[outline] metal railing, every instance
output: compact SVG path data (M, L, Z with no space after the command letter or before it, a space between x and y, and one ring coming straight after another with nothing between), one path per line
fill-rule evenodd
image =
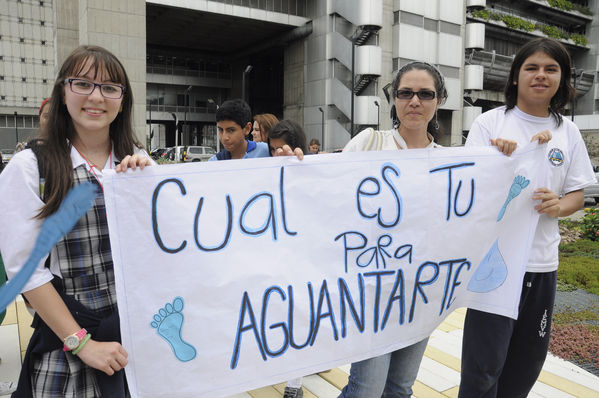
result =
M180 113L191 113L212 114L216 113L216 106L214 105L200 107L194 106L183 106L163 104L152 104L151 106L147 100L146 110L151 110L151 112L164 112L171 113L175 112Z
M170 75L190 77L231 80L231 71L211 71L195 69L188 69L181 67L177 66L165 65L157 65L147 64L146 67L146 73L152 73L166 75Z
M304 17L307 17L307 0L210 0L230 5L234 5L252 8L281 13Z

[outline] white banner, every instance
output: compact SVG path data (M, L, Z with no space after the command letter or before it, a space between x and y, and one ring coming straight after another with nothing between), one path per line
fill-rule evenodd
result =
M535 143L508 158L493 148L448 148L307 156L302 162L294 158L272 158L150 167L142 171L106 175L104 188L116 278L123 344L128 352L127 380L133 397L218 397L269 385L398 349L427 337L453 309L465 306L516 318L523 272L538 217L533 208L532 194L535 188L544 185L544 151Z

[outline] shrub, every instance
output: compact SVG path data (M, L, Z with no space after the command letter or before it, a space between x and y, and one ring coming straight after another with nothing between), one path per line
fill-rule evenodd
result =
M594 241L599 241L599 206L592 208L585 208L584 213L585 213L581 220L581 225L582 237Z
M573 323L571 324L554 324L552 329L549 350L554 354L566 360L574 359L583 362L591 363L594 367L599 369L599 327L580 323Z
M558 39L569 39L569 35L558 27L549 25L541 24L540 26L540 30L546 35L551 38Z
M560 244L559 250L561 255L565 257L574 256L584 256L599 259L599 242L592 241L587 239L579 239L573 242Z
M483 19L488 21L490 17L490 13L489 11L485 9L480 9L482 10L475 10L471 11L471 15L476 18Z
M588 43L588 39L584 35L576 33L572 34L571 34L570 38L574 41L575 44L582 46L587 46Z
M567 11L570 11L574 9L574 4L568 0L548 0L549 5L553 7Z
M521 18L510 15L503 15L502 18L503 22L509 27L513 29L523 30L527 32L531 32L531 31L535 30L535 24L531 22L525 20Z
M564 283L576 286L589 292L595 294L599 294L599 261L594 258L586 256L560 256L560 262L557 273L557 277Z

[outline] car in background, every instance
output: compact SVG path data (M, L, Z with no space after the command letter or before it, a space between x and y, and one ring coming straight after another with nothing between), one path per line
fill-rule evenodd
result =
M12 157L15 153L15 149L0 149L0 151L2 155L2 161L3 163L7 163Z
M204 146L188 146L185 151L184 162L191 162L206 161L210 159L216 152L212 147Z
M156 148L150 152L150 156L155 160L157 160L164 157L168 149L169 148Z
M167 152L165 153L164 158L165 158L173 162L178 163L183 162L185 157L185 146L176 146L174 147L168 148Z
M596 181L595 183L588 186L584 188L584 194L585 200L588 199L594 199L595 203L599 205L599 182ZM596 179L599 181L599 166L595 164L594 168L595 174Z

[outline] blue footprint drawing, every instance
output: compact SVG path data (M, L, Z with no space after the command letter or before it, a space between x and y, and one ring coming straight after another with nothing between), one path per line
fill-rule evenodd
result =
M498 223L503 217L506 211L508 204L516 197L521 193L521 191L529 185L530 181L523 176L519 175L514 178L514 179L505 202L502 207L499 213L497 219Z
M498 288L503 284L507 277L507 267L498 246L498 240L496 240L477 268L474 274L468 284L467 289L474 292L481 293L489 292Z
M176 297L172 304L168 303L155 314L150 325L157 330L157 333L167 341L171 347L177 359L183 362L191 361L196 355L196 349L191 345L183 340L181 336L181 332L184 318L182 311L184 303L182 297Z

